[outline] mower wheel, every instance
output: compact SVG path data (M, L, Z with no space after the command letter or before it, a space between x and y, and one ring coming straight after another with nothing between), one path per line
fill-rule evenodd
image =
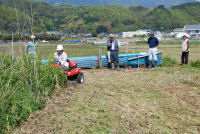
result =
M84 77L83 73L80 72L77 77L77 82L82 84L83 82L84 84Z

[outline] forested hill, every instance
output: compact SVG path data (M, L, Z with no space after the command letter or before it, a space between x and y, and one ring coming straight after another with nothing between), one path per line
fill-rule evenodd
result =
M14 0L6 0L0 4L0 31L15 32L18 30L20 32L30 32L31 28L32 16L33 16L34 27L34 31L59 30L64 32L81 33L90 32L94 33L98 32L118 32L135 30L140 29L148 29L157 30L168 31L175 28L190 24L200 24L200 2L186 4L175 6L170 8L166 8L163 6L159 6L155 8L145 8L141 6L134 7L112 6L89 6L75 7L71 5L67 5L57 6L53 5L43 2L39 1L30 3L30 0L16 0L16 5L14 4ZM32 13L31 10L31 6L32 4ZM15 6L18 9L15 10ZM16 12L17 10L17 17L16 16Z
M169 7L177 5L191 2L195 2L199 0L41 0L42 1L44 1L48 2L52 4L58 5L67 4L71 4L75 6L95 6L110 5L114 5L131 6L137 6L139 5L150 8L155 7L159 5L164 5L165 7ZM40 1L40 0L33 0L34 1Z

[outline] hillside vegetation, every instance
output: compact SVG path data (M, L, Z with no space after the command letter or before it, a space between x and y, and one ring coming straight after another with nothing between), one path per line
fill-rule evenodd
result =
M26 0L15 0L16 2L14 4L13 0L6 0L0 4L0 31L15 32L17 31L22 32L31 32L32 23L33 22L33 26L35 32L39 31L56 30L73 33L81 33L90 32L94 33L107 32L118 32L135 30L142 29L147 29L168 31L178 27L182 27L189 24L200 24L200 2L183 4L169 8L165 8L164 6L159 6L155 8L145 8L141 6L133 7L126 7L114 5L106 6L89 6L75 7L71 5L67 5L57 6L53 5L43 2L39 1L30 3L30 1ZM32 21L32 15L34 20ZM17 22L17 17L18 19L18 25ZM17 8L15 11L15 7Z
M65 3L71 4L77 6L94 6L111 5L117 5L128 6L141 5L145 7L155 7L162 4L166 6L167 7L171 7L171 6L183 4L183 3L194 2L199 1L197 0L32 0L35 1L45 1L49 3L56 4L54 5L58 5L67 4Z

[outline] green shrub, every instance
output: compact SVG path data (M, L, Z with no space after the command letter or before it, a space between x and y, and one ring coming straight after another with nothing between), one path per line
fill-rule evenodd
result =
M149 42L145 41L136 41L135 43L141 44L139 43L143 44L147 44Z
M166 56L168 57L163 57L163 66L174 66L178 64L176 60L171 58L172 57Z
M10 56L1 56L0 59L0 116L0 133L7 133L11 131L15 127L28 118L31 113L39 109L43 108L46 101L52 94L54 89L57 84L61 86L61 87L65 86L65 77L61 69L49 67L48 65L44 65L40 63L40 59L37 59L36 70L33 65L34 61L32 57L23 56L23 59L19 59L14 61L15 65L12 65L12 60Z
M193 67L200 68L200 60L195 61L191 62L191 66Z

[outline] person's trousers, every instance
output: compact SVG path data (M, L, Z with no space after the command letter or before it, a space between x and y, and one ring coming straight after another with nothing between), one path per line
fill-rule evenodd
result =
M110 56L111 60L111 64L112 63L118 64L119 62L118 51L111 51Z
M182 64L188 64L188 62L189 52L182 52L182 54L181 58Z
M149 48L149 61L152 61L154 59L156 62L157 60L157 56L156 55L158 50L156 46L155 48Z

